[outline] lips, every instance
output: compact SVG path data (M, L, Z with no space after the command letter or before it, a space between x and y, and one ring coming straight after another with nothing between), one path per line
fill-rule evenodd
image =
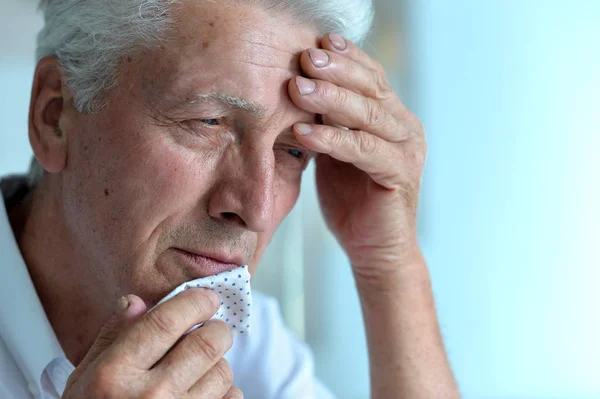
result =
M193 274L199 277L205 277L229 271L244 265L242 256L227 256L223 254L215 254L201 253L186 249L174 248L175 252L192 268L194 272Z

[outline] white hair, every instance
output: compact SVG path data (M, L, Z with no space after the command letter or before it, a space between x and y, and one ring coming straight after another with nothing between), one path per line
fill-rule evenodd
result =
M37 61L47 56L57 57L66 81L66 85L73 94L76 110L85 113L93 113L106 105L102 95L117 83L117 69L122 59L137 49L157 47L173 22L171 15L172 5L186 0L41 0L40 7L44 15L45 25L38 36ZM313 24L321 33L336 32L359 44L364 40L372 24L373 12L371 0L238 0L260 5L269 9L280 10L297 18L298 22Z
M104 94L117 84L117 71L122 59L140 49L157 47L165 37L174 22L171 13L173 5L187 0L41 0L40 7L44 15L45 24L38 36L37 61L49 55L57 57L67 87L73 95L75 108L81 113L94 113L106 105ZM255 4L293 16L298 22L312 24L322 34L335 31L360 45L370 30L373 18L372 0L236 0ZM38 182L44 172L34 159L30 172L30 182Z

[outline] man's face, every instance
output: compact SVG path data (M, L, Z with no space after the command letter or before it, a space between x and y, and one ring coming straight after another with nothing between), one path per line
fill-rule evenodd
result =
M76 254L90 262L80 267L89 268L90 281L104 281L104 289L118 294L135 293L152 304L181 282L221 271L224 265L205 259L209 257L235 264L249 264L254 269L274 231L296 202L302 174L310 155L295 139L290 129L297 122L315 123L315 116L295 107L287 95L287 81L299 73L298 57L301 50L318 45L315 29L295 24L284 15L273 16L259 8L223 2L189 1L175 9L177 29L160 48L124 59L119 74L119 83L108 95L108 106L96 115L73 114L63 126L68 138L68 161L62 179L66 221Z

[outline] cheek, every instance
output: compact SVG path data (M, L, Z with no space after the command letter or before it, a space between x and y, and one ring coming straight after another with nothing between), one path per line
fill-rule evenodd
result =
M119 202L120 212L114 212L115 217L126 212L130 223L138 228L134 235L138 241L148 239L161 223L167 223L158 233L167 228L169 224L174 224L193 211L209 185L210 167L203 164L204 168L198 165L199 161L188 153L184 152L166 140L156 140L135 149L129 156L125 157L119 168L122 172L112 180L115 200Z
M199 176L199 170L210 172L209 165L198 166L200 161L176 145L161 131L124 129L115 134L112 130L97 131L98 139L92 149L89 143L81 143L80 158L73 157L70 167L66 199L71 201L68 208L72 210L70 221L72 230L82 239L81 246L93 244L88 250L98 252L97 256L132 262L152 256L158 242L159 234L163 234L194 207L205 188L207 176Z

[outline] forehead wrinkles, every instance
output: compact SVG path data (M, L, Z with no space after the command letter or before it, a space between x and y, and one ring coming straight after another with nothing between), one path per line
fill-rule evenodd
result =
M213 66L217 67L226 63L244 63L263 68L276 69L295 74L301 73L300 64L300 56L304 49L300 43L285 43L269 39L270 35L264 32L233 34L226 36L212 36L200 41L191 41L184 44L187 48L182 54L189 57L198 57L208 61ZM303 45L309 46L310 42Z
M242 39L250 47L255 46L251 56L247 56L240 60L240 62L245 62L256 66L269 68L280 69L296 74L301 73L300 64L300 57L303 49L295 49L295 51L283 50L273 45L266 43L262 43L249 39Z
M176 17L176 32L175 37L176 47L185 47L184 53L188 56L200 55L204 54L212 59L227 62L244 62L261 67L282 69L297 73L300 72L299 63L300 54L305 48L318 45L318 29L305 25L300 25L289 16L281 13L274 14L256 4L240 4L240 2L219 2L219 4L203 2L184 2Z
M271 82L282 80L281 94L285 94L284 80L302 74L299 61L301 53L305 48L318 45L318 31L307 25L299 26L284 15L273 16L257 7L241 6L225 2L218 4L202 2L182 2L175 15L175 30L160 49L154 53L151 60L144 64L145 69L149 69L149 79L144 84L145 88L170 103L166 97L179 96L183 93L190 94L194 91L212 92L224 90L236 95L235 85L238 81L243 90L249 86L243 82L260 81ZM264 93L261 86L255 86L254 90L257 98Z

